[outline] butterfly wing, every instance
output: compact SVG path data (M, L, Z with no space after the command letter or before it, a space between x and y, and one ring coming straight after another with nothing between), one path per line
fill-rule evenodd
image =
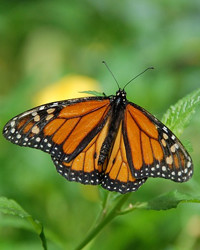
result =
M108 158L108 162L105 171L105 175L102 181L102 187L111 191L115 191L119 192L123 194L128 192L135 191L145 182L147 178L134 178L130 170L130 167L127 158L123 135L122 130L122 123L121 121L113 146L111 150L110 155Z
M16 144L40 149L54 156L61 161L69 162L83 150L102 128L106 121L110 111L110 102L108 98L100 97L89 97L87 98L75 99L51 103L37 107L19 115L10 120L5 126L3 132L5 138Z
M53 160L58 172L71 181L76 181L85 184L101 184L103 188L113 191L124 193L136 190L146 181L147 177L161 177L180 182L186 181L193 175L193 166L191 158L181 143L170 130L149 113L142 108L132 103L127 103L126 108L115 138L111 145L109 145L110 151L108 156L103 165L99 165L98 161L102 145L109 133L109 129L111 122L116 122L111 119L112 115L112 98L102 97L90 97L56 102L40 106L30 110L15 117L6 124L3 131L4 137L16 144L40 149L51 154Z
M193 175L193 166L191 158L185 148L173 133L168 128L149 113L147 111L133 103L129 103L126 107L123 129L128 162L132 173L135 178L152 177L160 177L172 180L178 182L183 182L188 180Z
M98 164L99 157L101 148L104 141L108 134L109 126L109 117L107 121L103 128L93 139L83 151L75 158L71 162L67 163L58 161L53 155L52 159L56 167L58 172L70 181L74 181L79 182L83 184L90 184L94 185L101 184L103 188L104 188L110 191L114 191L124 193L135 191L146 181L146 178L141 179L137 179L133 178L127 161L125 147L123 138L122 133L122 124L119 128L109 156L105 162L103 166Z
M98 160L102 144L106 137L108 133L108 130L110 121L110 117L109 116L105 124L98 134L88 143L87 147L83 149L83 151L78 154L74 159L67 163L63 161L59 161L55 156L52 156L52 159L55 165L58 172L59 173L64 176L67 180L79 182L83 184L88 184L95 185L100 184L102 179L104 167L103 166L98 164Z

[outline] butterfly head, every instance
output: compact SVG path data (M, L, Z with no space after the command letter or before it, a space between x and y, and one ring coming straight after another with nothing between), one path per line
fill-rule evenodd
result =
M127 99L126 98L126 94L125 90L119 89L116 93L116 98L124 103L125 103Z
M124 89L119 89L116 93L117 98L118 97L121 97L126 98L126 93Z

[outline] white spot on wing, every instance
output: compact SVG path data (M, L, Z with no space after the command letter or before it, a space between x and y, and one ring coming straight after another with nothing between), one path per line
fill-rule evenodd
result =
M38 110L43 110L45 107L46 106L42 106L38 108L40 109Z
M41 131L40 130L38 126L37 125L33 127L31 131L33 132L31 133L37 134Z
M170 165L174 162L173 161L171 154L170 156L166 157L166 163Z
M55 116L53 114L49 114L48 116L47 114L46 120L49 120Z
M173 135L171 137L172 140L175 140L176 137Z
M37 137L36 140L38 142L40 142L41 138L39 137Z
M38 114L35 110L33 113L32 111L32 116L36 116Z
M15 123L15 121L12 121L10 124L11 127L14 127Z
M168 131L167 127L164 126L163 129L167 134L168 132Z
M15 129L13 127L11 130L11 133L14 133L15 131Z
M55 108L51 108L47 110L47 113L50 114L54 112L55 110Z
M165 133L163 133L163 137L166 141L168 139L168 135Z
M38 115L37 114L34 118L35 123L36 122L40 121L40 116Z
M176 150L176 146L174 145L176 144L172 145L170 149L173 154Z
M21 137L21 135L19 134L15 137L18 139L22 138Z

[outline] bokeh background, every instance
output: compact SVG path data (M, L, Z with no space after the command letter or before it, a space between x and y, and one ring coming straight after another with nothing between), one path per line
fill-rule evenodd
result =
M78 1L74 0L40 1L4 1L0 3L0 129L13 116L42 103L85 95L77 92L87 90L104 91L107 95L116 93L117 87L110 74L101 61L106 60L121 86L148 66L154 66L156 70L147 72L127 87L128 99L142 106L161 119L166 110L182 97L199 87L200 71L200 2L196 0L191 1L181 0L162 0L120 1L92 0ZM43 223L45 229L54 240L48 242L49 249L73 249L78 242L82 240L98 215L101 201L98 188L68 182L57 173L49 155L33 149L15 146L7 141L0 134L0 195L16 200L26 211ZM105 228L86 249L173 249L200 249L200 205L183 204L176 209L165 211L137 211L118 218ZM147 201L165 192L176 189L181 192L199 195L200 189L200 147L200 118L200 112L196 112L189 126L181 137L184 143L193 149L192 155L195 167L194 177L187 183L179 184L163 179L149 179L138 192L131 194L132 201ZM23 222L7 216L0 215L0 249L42 249L39 238L25 227Z

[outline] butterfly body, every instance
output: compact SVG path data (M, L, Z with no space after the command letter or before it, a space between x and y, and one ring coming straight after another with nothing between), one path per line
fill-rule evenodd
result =
M105 139L102 145L99 158L98 160L98 164L102 165L105 161L105 160L108 156L109 152L115 138L120 125L120 123L123 119L124 115L124 111L126 107L127 103L126 97L126 93L120 89L116 94L115 96L110 96L109 98L111 105L111 116L109 126L108 135Z
M16 144L40 149L50 154L58 172L68 180L94 185L100 184L103 188L113 191L124 193L135 191L145 182L148 177L160 177L179 182L187 181L193 175L193 166L191 158L181 143L169 129L152 115L141 107L127 100L125 91L120 89L116 93L116 95L100 97L90 97L54 102L40 106L25 112L11 119L5 126L3 132L5 138Z

